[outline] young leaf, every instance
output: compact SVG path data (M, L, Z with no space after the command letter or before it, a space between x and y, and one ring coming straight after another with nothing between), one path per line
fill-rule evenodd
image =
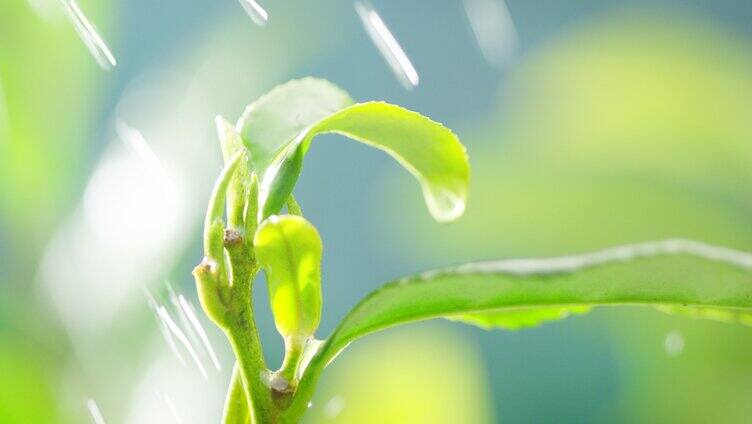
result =
M235 173L232 177L227 190L227 207L228 223L231 228L238 229L242 229L244 225L244 211L246 207L247 194L251 183L250 172L247 165L242 165ZM216 116L215 121L223 157L225 165L229 164L235 154L245 149L240 136L232 125L227 120L220 116ZM247 159L242 157L242 161L247 163Z
M300 216L285 215L271 217L262 223L255 236L254 243L257 258L267 275L270 300L276 326L279 332L287 341L294 338L303 339L313 335L320 321L322 301L321 292L321 267L322 243L319 234L313 225Z
M394 105L378 102L369 102L351 106L324 118L304 130L285 148L279 152L263 175L261 183L260 200L262 218L278 212L290 194L301 171L303 158L315 136L324 133L337 133L384 151L394 158L414 175L421 185L428 208L435 219L442 222L454 220L463 214L469 179L469 165L465 150L457 137L449 129L419 114Z
M528 259L469 264L426 273L387 284L364 299L345 318L310 362L299 387L303 399L323 367L351 342L365 335L391 326L427 319L478 313L518 311L517 322L527 314L564 308L580 308L603 305L643 305L698 310L697 317L733 317L740 322L752 324L752 254L685 240L670 240L614 248L584 255L545 259Z
M276 87L246 108L236 127L250 153L250 162L253 169L261 176L275 156L303 130L327 116L352 104L352 99L345 91L326 80L309 77L292 81Z
M240 164L245 153L244 151L238 151L227 163L216 181L211 194L205 217L204 228L204 245L205 255L217 262L223 263L222 231L223 229L222 218L224 210L227 190Z

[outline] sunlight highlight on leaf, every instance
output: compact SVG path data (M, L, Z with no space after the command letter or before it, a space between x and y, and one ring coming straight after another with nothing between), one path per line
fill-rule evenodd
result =
M283 215L271 217L261 225L255 236L253 244L259 263L266 273L269 292L269 298L274 317L275 324L279 332L285 339L285 344L292 343L294 338L308 339L315 333L321 318L322 299L321 288L321 260L323 247L321 239L315 227L301 216Z
M418 86L419 82L419 76L412 63L389 29L370 3L362 1L355 2L355 9L362 22L364 28L370 38L386 61L392 71L399 81L406 89L411 90Z

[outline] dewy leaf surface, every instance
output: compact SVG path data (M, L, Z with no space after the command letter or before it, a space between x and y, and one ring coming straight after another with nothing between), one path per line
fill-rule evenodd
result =
M351 342L367 334L396 325L427 319L479 313L519 311L525 307L527 312L544 311L543 317L550 316L551 310L572 309L581 312L582 308L603 305L642 305L696 312L695 316L707 318L724 317L749 324L752 311L752 254L745 253L686 240L669 240L612 248L593 253L558 258L507 260L470 264L425 273L390 283L368 296L349 313L311 361L300 390L308 390L308 380L315 381L322 368ZM518 324L525 314L517 316Z
M314 333L320 321L322 304L321 285L321 271L322 241L315 227L302 217L289 215L271 217L263 223L255 235L254 242L255 251L259 262L267 274L270 301L276 326L281 335L286 338L296 336L308 337Z
M388 153L417 178L421 186L428 209L436 220L443 222L456 219L464 212L469 176L469 163L464 147L456 136L446 127L419 114L394 105L380 102L370 102L353 105L324 118L299 134L297 138L276 157L262 178L260 197L263 217L276 213L291 193L302 167L302 161L314 137L324 133L337 133Z

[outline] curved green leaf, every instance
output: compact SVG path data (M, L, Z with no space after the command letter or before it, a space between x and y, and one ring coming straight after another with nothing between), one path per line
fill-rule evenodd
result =
M425 200L430 212L436 220L444 222L458 218L464 211L469 175L469 165L465 149L455 134L442 125L419 114L394 105L380 102L369 102L351 106L324 118L303 131L288 146L278 153L263 176L260 191L261 212L262 218L278 212L290 194L301 171L303 158L315 136L326 133L337 133L384 151L394 158L417 178L421 185Z
M303 399L323 367L351 342L367 334L396 325L421 320L467 314L512 311L528 308L526 312L544 311L543 316L558 308L579 308L602 305L641 305L700 310L697 316L712 318L719 315L747 323L752 315L752 254L745 253L686 240L669 240L613 248L583 255L543 259L522 259L470 264L426 273L387 284L367 297L348 314L335 331L311 359L299 388L300 395Z
M315 227L302 217L291 215L269 217L260 227L254 237L254 246L257 258L267 275L270 302L276 326L279 332L286 340L298 336L305 338L313 335L320 321L322 304L321 285L321 271L322 241Z
M236 127L250 153L251 167L261 176L274 157L302 131L320 120L352 104L352 99L344 90L325 80L308 77L297 80L293 80L278 86L248 106L238 122Z

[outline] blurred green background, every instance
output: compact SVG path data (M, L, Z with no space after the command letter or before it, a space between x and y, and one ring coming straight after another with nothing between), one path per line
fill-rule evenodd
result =
M421 82L413 91L402 88L366 35L350 1L266 0L269 23L255 26L236 0L78 1L119 60L113 70L101 70L76 33L59 0L7 0L0 4L0 424L88 422L94 403L107 423L217 423L232 361L225 340L198 312L222 366L218 370L175 298L197 305L190 271L200 258L200 221L211 184L222 163L212 120L217 113L234 120L250 100L290 78L313 75L331 79L360 100L381 99L414 109L452 127L467 145L474 171L466 216L452 225L435 224L423 206L417 185L384 155L331 135L311 150L296 194L308 218L318 227L324 240L324 316L319 334L323 338L359 299L387 280L433 267L479 259L575 253L617 244L681 236L751 251L752 241L752 4L741 1L607 1L439 0L372 1L417 68ZM412 325L354 343L329 369L307 417L312 423L671 422L747 422L752 414L752 329L670 316L647 310L611 308L521 332L486 331L443 321ZM272 325L262 281L255 299L267 355L275 364L283 347ZM191 340L195 356L173 336L168 338L150 305L160 304Z

